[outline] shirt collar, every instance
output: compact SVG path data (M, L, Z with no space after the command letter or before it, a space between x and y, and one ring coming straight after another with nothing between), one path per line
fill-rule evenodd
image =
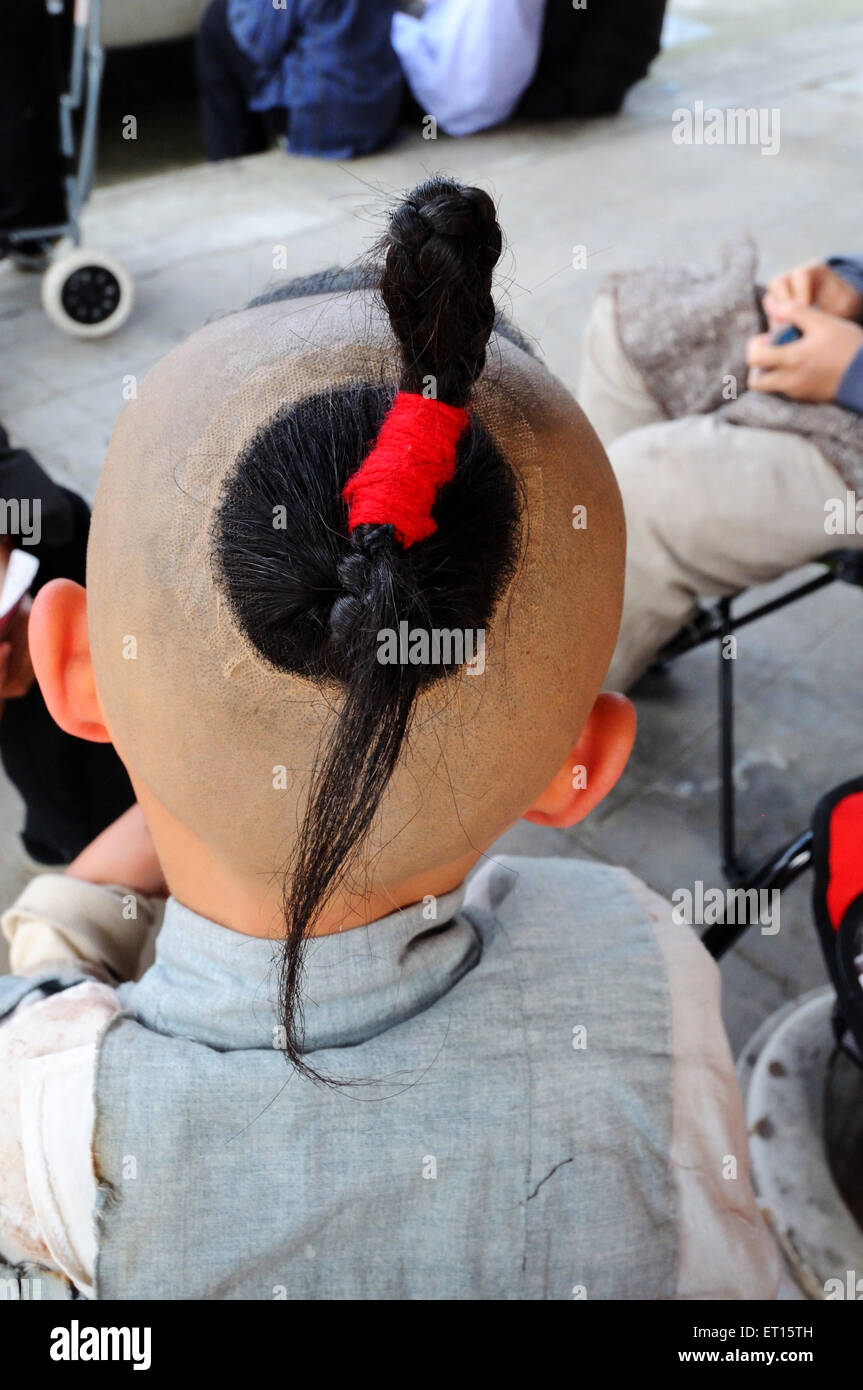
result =
M401 909L368 925L308 941L303 989L304 1051L358 1044L426 1009L449 991L479 960L483 946L477 929L460 911L464 898L463 889ZM159 1032L190 1038L222 1050L279 1047L279 1020L275 1004L280 943L234 932L169 899L157 945L155 962L138 983L121 990L125 1010Z

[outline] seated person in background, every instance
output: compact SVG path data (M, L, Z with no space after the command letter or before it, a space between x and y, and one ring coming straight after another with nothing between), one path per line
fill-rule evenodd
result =
M719 597L771 580L836 548L863 547L863 260L840 257L799 267L772 280L762 298L754 286L755 252L749 241L724 248L716 264L648 269L614 276L598 299L585 333L579 400L608 451L623 496L628 538L625 595L620 637L609 674L611 688L629 689L661 649L694 615L699 597ZM855 530L835 526L836 514L846 515L846 490L859 500ZM792 325L801 336L779 347L771 339Z
M395 132L403 94L402 74L388 35L396 0L343 0L338 4L310 3L306 0L286 0L276 8L271 0L212 0L200 23L197 41L197 65L204 145L209 160L234 158L264 151L274 136L283 137L291 153L337 159L368 153L386 143Z
M571 0L416 0L393 17L392 40L414 97L423 115L433 115L444 132L457 137L501 124L512 117L531 119L608 114L618 111L628 88L645 75L658 50L666 0L605 0L576 8Z
M110 743L95 743L67 734L53 722L34 678L28 647L30 597L26 597L0 640L0 755L5 771L25 802L25 818L21 839L29 856L41 863L66 863L133 802L134 796L126 773ZM0 586L12 548L21 548L37 558L40 566L30 592L33 596L48 582L61 576L83 584L90 515L86 503L72 491L55 484L27 450L13 447L0 425L0 496L4 500L0 526L17 512L19 520L26 515L30 534L0 534Z
M63 223L67 215L58 110L61 89L57 72L64 67L71 24L71 6L49 6L28 0L5 0L0 7L0 258L8 252L20 268L43 270L52 239L11 240L8 234Z
M659 52L666 0L586 0L578 6L571 0L546 0L539 62L534 75L515 112L516 118L544 120L567 116L609 115L618 112L628 89L647 74L650 64Z
M519 100L531 81L538 61L545 4L543 0L421 0L406 11L395 13L392 23L392 42L421 115L432 115L443 132L459 137L500 124L511 118Z
M394 209L376 291L282 294L205 327L152 371L116 425L94 509L87 591L61 580L40 595L32 615L34 663L54 717L73 734L114 738L129 768L143 816L126 819L131 846L109 833L75 872L93 882L41 878L4 918L14 968L21 952L33 973L0 979L0 1242L100 1298L773 1298L780 1264L750 1187L741 1104L719 1010L718 971L690 929L673 923L670 907L622 870L572 859L488 858L487 849L521 816L553 828L579 822L617 781L634 739L634 712L625 697L599 693L614 644L622 592L624 538L619 493L597 438L563 387L496 322L491 287L502 238L488 194L435 178ZM163 872L170 892L153 967L115 991L106 981L127 972L132 920L120 920L118 882L133 903L158 890ZM29 941L45 915L53 925L40 974ZM137 660L122 660L126 633L137 634ZM587 506L588 528L572 528L573 504ZM120 959L110 963L112 904ZM103 922L94 950L88 914Z

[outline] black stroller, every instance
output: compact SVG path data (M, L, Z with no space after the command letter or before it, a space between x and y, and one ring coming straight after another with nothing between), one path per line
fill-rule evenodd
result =
M0 7L0 257L9 256L21 269L42 270L42 302L49 319L65 332L78 337L100 337L115 331L129 317L135 291L129 273L113 258L81 248L78 218L92 187L103 57L101 42L101 0L2 0ZM70 240L74 248L51 257L53 249L63 237Z

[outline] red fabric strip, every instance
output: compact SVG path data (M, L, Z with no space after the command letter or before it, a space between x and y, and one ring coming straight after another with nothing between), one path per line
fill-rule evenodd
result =
M363 524L393 524L397 541L406 548L434 533L436 526L431 514L439 489L454 476L457 444L468 422L468 411L419 394L399 391L381 427L376 442L360 467L347 482L343 496L349 508L348 526L350 531Z
M838 930L845 913L856 897L863 893L863 793L854 793L847 796L834 807L830 817L829 836L829 882L826 895L828 912L833 929Z

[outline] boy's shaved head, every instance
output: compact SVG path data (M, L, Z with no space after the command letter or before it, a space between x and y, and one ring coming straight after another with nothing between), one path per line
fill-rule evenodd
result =
M238 874L270 874L285 864L304 811L313 765L340 692L270 665L240 628L224 594L213 558L213 529L223 487L255 434L275 416L312 396L351 384L396 385L399 363L389 321L371 291L262 305L212 323L172 352L149 374L121 416L110 444L94 509L88 558L88 610L92 656L99 696L112 737L136 781ZM620 497L604 452L574 400L548 371L507 339L492 338L485 370L473 391L472 409L519 480L523 516L518 566L488 625L484 673L462 670L420 692L399 766L386 791L370 843L378 882L392 883L484 848L529 805L567 759L600 689L616 639L622 593L624 536Z

